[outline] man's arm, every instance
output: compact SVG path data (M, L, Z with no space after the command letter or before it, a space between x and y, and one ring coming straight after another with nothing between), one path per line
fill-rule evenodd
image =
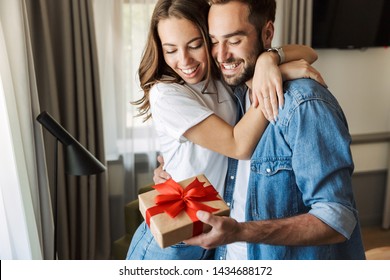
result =
M296 246L309 246L338 243L346 240L345 237L311 214L304 214L282 219L258 221L239 223L234 219L227 217L219 217L203 211L198 211L197 215L200 220L205 223L211 225L212 229L207 233L202 234L185 241L188 245L197 245L208 249L235 242L242 241L252 243L260 243L273 245Z

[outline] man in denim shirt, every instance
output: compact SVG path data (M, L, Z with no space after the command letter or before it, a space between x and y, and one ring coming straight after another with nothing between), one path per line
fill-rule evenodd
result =
M206 212L198 211L198 218L213 227L211 231L187 240L187 244L198 245L207 248L217 247L216 259L365 259L357 212L352 191L351 179L353 164L350 148L351 139L345 117L336 99L327 89L310 79L300 79L284 83L285 106L279 109L278 120L267 127L250 161L230 161L224 198L231 207L231 218L215 216ZM275 14L275 0L244 1L216 1L212 1L209 16L209 30L213 45L213 55L219 65L225 81L232 86L237 86L235 91L242 114L250 105L250 96L251 80L256 59L261 52L270 47L273 35L273 21Z

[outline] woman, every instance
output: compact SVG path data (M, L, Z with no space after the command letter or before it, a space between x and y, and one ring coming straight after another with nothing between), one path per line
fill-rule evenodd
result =
M207 18L209 6L206 1L180 0L159 0L156 5L152 18L148 39L139 70L139 74L144 97L134 104L139 105L140 115L145 115L147 119L152 116L160 142L166 170L176 182L204 173L213 186L222 194L227 166L227 156L239 159L248 159L268 123L260 109L252 107L236 125L236 105L232 98L232 91L219 78L218 71L210 55L210 44L207 27ZM143 223L136 232L129 249L127 259L204 259L210 257L211 252L199 247L191 247L181 243L162 250L154 240L147 226ZM310 59L314 53L310 52L306 58ZM285 58L291 60L288 50Z

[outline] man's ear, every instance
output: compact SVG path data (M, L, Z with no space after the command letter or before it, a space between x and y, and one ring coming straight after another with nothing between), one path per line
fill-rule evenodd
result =
M264 46L264 48L270 48L272 45L272 41L274 34L274 25L272 21L268 21L263 28L262 33L262 38Z

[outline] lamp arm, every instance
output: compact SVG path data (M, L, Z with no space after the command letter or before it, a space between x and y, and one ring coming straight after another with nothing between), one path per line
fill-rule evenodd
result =
M64 145L67 146L76 141L55 119L48 113L44 111L36 118L38 122L39 122L55 137Z
M97 174L102 172L106 170L106 167L97 159L83 146L67 131L55 120L44 110L36 119L55 137L65 146L65 152L66 162L65 169L67 174L80 176L83 175L88 175Z

